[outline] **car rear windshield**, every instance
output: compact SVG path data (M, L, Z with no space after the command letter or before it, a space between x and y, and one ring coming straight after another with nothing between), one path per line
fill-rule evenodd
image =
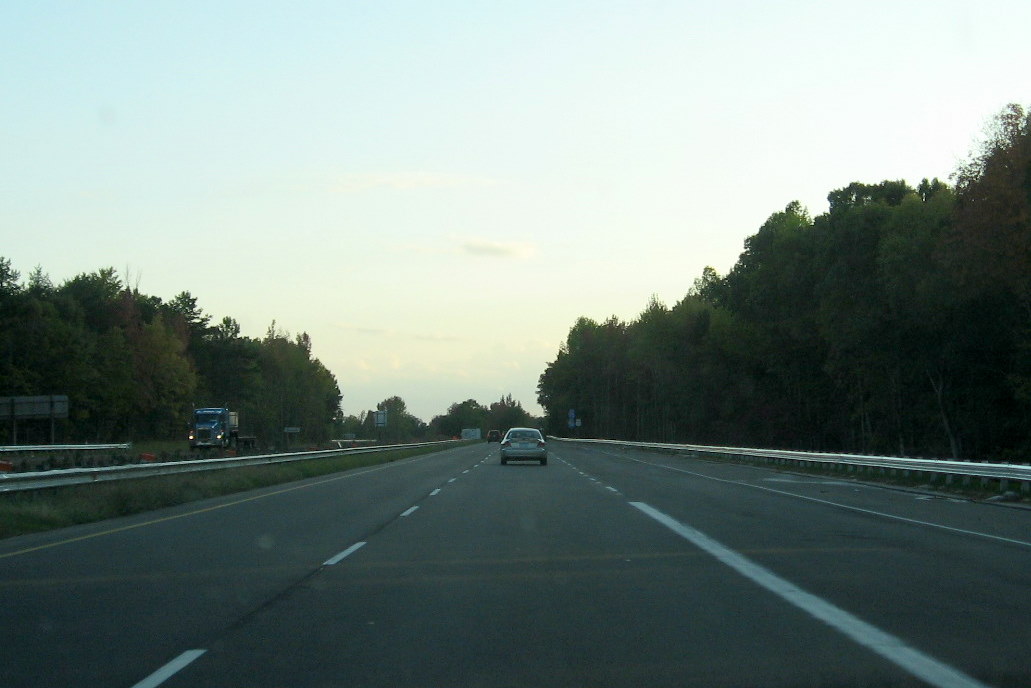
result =
M509 433L509 439L515 440L516 439L540 439L539 433L532 431L516 431Z

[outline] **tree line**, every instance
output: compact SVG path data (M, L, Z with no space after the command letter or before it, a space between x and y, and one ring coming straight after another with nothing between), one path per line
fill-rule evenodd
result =
M680 301L670 308L654 298L634 321L579 319L539 380L538 395L550 433L565 433L568 409L576 409L584 435L620 439L982 459L1030 459L1031 451L1031 114L1012 104L994 117L979 148L955 171L953 185L925 179L915 189L902 180L851 184L828 194L829 211L813 219L797 201L774 213L745 243L739 260L725 276L707 267Z
M479 428L485 433L493 428L503 433L508 429L514 427L539 427L541 419L536 418L522 407L521 403L513 398L511 394L501 396L499 400L484 406L472 398L449 406L447 413L433 418L429 426L438 434L451 437L459 436L463 428Z
M5 396L68 395L70 417L59 424L59 442L93 442L184 438L193 407L225 405L240 412L241 434L256 436L263 446L282 444L284 427L301 427L301 441L317 443L327 439L340 421L340 393L336 379L311 352L312 341L306 332L292 337L273 322L262 339L242 336L238 322L227 316L215 325L186 290L167 302L126 285L112 267L81 274L56 287L41 267L34 268L24 282L9 260L0 256L0 389ZM19 423L18 442L49 442L49 430L45 434L29 420ZM0 427L0 445L12 442L12 427Z
M341 392L335 376L313 355L311 338L306 332L292 337L273 321L262 338L243 337L239 323L228 315L215 324L187 290L167 302L128 286L112 267L78 275L57 286L38 265L24 281L9 259L0 256L0 396L36 396L58 394L69 396L69 419L58 422L58 442L99 442L184 439L193 408L223 405L240 412L240 434L255 436L262 448L286 444L285 427L299 427L302 433L291 442L315 444L348 436L394 442L459 436L463 428L497 429L539 423L509 394L486 406L472 399L451 405L447 412L425 422L411 414L401 396L392 396L377 404L377 410L387 412L388 425L377 428L373 411L345 417L340 410ZM49 422L18 421L17 436L20 444L50 442ZM0 445L13 443L14 428L0 422Z
M488 430L495 429L503 432L509 428L522 426L539 427L543 419L533 417L511 394L501 396L498 401L484 405L473 399L451 404L446 413L434 416L428 424L410 413L404 400L398 396L393 396L377 404L377 411L387 411L387 424L380 428L375 425L374 411L349 416L342 421L341 431L344 435L393 442L403 442L421 439L436 439L460 437L463 429L479 429L485 435Z

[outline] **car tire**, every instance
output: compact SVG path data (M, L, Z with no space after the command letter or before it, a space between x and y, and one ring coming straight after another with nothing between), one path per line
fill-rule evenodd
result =
M502 465L506 465L507 463L507 459L503 458L501 458L500 463Z
M542 466L546 466L547 464L547 458L543 458L539 461Z

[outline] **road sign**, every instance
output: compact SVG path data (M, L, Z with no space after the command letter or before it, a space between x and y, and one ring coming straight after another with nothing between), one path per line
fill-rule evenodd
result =
M28 396L0 397L0 418L9 419L68 419L69 399L67 395L50 395L48 396Z

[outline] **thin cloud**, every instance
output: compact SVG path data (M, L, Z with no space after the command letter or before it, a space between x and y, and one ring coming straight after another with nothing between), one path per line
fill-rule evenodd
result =
M463 242L460 246L464 252L475 256L480 256L504 258L526 258L532 256L536 250L533 245L519 243L497 242L479 239L471 239Z
M497 183L492 179L462 175L417 172L413 173L390 173L384 174L368 173L345 175L337 179L331 188L335 193L356 193L376 189L389 189L402 191L437 188L472 188L492 186Z
M462 337L438 332L423 333L419 332L408 332L391 329L364 327L342 324L339 329L363 336L380 337L397 340L404 340L441 343L451 343L464 341Z

